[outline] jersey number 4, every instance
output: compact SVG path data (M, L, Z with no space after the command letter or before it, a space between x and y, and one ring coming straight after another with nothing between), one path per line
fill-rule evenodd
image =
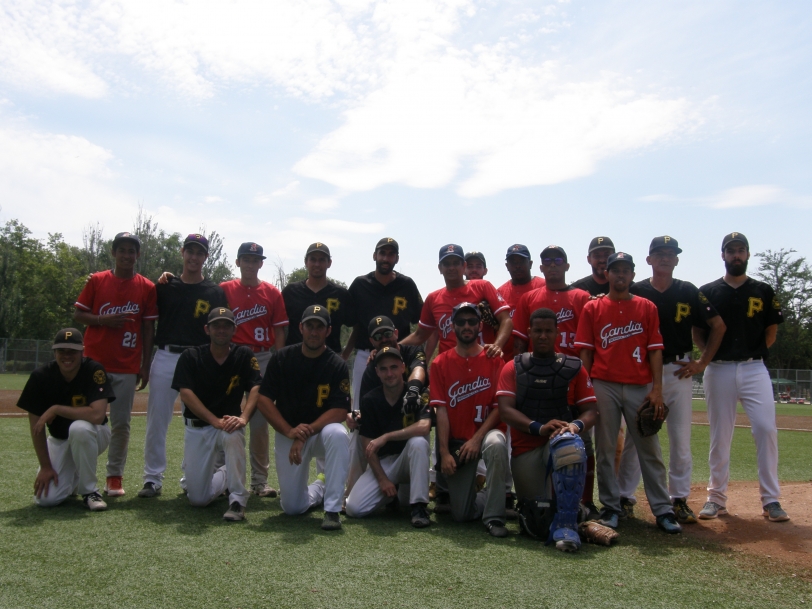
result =
M137 347L137 333L131 332L125 332L124 334L122 346L126 347L135 348Z
M255 340L259 342L270 342L270 333L269 328L264 328L258 327L254 329Z
M642 363L641 357L640 346L636 347L632 354L632 356L638 363Z

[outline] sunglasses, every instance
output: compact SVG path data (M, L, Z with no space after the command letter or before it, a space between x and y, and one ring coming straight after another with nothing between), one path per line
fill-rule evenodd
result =
M554 263L556 265L561 265L565 263L567 259L560 257L554 258L542 258L542 264L548 266Z
M371 338L374 340L379 341L388 338L392 337L394 333L392 330L385 330L374 334Z
M463 327L466 325L473 327L477 326L480 322L479 318L469 317L465 318L456 318L453 323L458 326Z

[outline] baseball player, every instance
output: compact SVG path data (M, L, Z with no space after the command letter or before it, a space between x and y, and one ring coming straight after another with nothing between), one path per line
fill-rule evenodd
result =
M465 265L463 250L459 245L449 244L440 248L438 268L445 281L445 287L430 293L424 304L417 330L401 341L401 345L421 345L435 332L439 332L439 351L442 353L454 347L456 342L451 315L455 306L462 302L475 302L486 301L499 324L499 330L493 343L485 343L485 351L488 357L501 357L503 349L512 330L509 307L491 284L482 280L467 281L464 277Z
M158 324L155 339L158 349L155 353L151 368L144 455L144 485L137 495L143 498L151 498L161 494L166 464L166 438L178 392L171 387L176 365L181 354L189 347L200 346L209 342L205 329L208 314L213 307L228 307L227 300L221 288L202 275L203 266L208 255L208 240L202 234L190 234L185 238L182 250L183 268L181 276L168 278L167 283L157 285Z
M614 468L614 461L621 418L625 418L628 430L637 448L646 494L658 527L668 533L681 533L681 527L675 516L666 485L666 475L657 434L642 438L634 423L638 408L645 399L649 400L658 418L663 418L662 377L662 343L656 306L651 301L629 294L629 288L634 277L634 261L628 253L615 252L607 260L607 276L610 288L608 296L588 302L584 307L577 331L575 345L581 348L581 359L593 380L600 416L595 428L599 495L603 508L600 523L616 529L620 513L620 495Z
M281 291L288 319L293 321L289 324L285 345L301 344L303 338L299 329L299 321L307 308L315 303L326 309L334 326L327 338L327 346L342 357L346 361L354 349L353 336L342 351L340 343L341 326L352 326L354 317L352 300L347 289L330 282L327 277L327 270L333 265L329 249L324 243L316 242L307 247L304 262L308 277L304 281L290 283Z
M140 382L138 390L144 389L149 380L149 369L154 339L154 320L158 317L156 289L153 283L134 270L140 254L140 239L134 234L123 232L116 235L112 243L112 252L115 263L114 269L92 274L75 303L74 319L85 326L85 351L87 356L103 365L116 398L110 404L110 416L111 436L108 454L105 493L110 496L125 495L122 482L128 451L131 415L136 385Z
M368 360L372 347L367 330L371 318L384 315L392 322L400 336L407 337L410 332L410 324L416 324L419 320L423 304L422 298L413 280L404 275L393 270L399 259L399 244L392 238L382 238L377 242L373 256L375 270L367 274L357 277L349 287L349 294L354 307L354 329L356 354L352 374L352 394L357 407L363 394L360 389L362 377L367 369Z
M55 360L32 371L16 405L29 413L30 434L40 467L34 483L36 505L47 507L58 505L74 493L82 494L83 504L92 511L103 511L108 507L98 492L96 471L98 457L109 446L111 431L107 424L106 412L108 403L116 398L102 364L83 356L83 335L76 328L64 328L57 333L53 345ZM51 436L46 437L46 426Z
M548 503L554 494L557 499L557 513L548 538L562 551L575 551L581 546L577 529L577 518L587 470L586 452L579 435L593 426L598 418L596 400L590 379L580 359L556 352L558 341L557 314L548 308L539 308L530 315L528 332L533 346L533 353L522 353L506 364L501 373L497 394L501 420L512 427L512 450L511 469L520 503L542 500ZM547 468L552 456L553 468Z
M272 355L260 388L258 406L275 431L275 462L280 486L281 506L285 514L300 514L323 502L325 513L321 527L325 530L337 530L341 528L340 514L349 465L348 436L342 424L350 407L350 391L349 374L346 362L325 345L332 328L330 316L323 305L311 305L304 310L299 328L304 342L286 347ZM309 463L313 457L325 459L325 475L308 486Z
M594 297L609 293L609 283L605 273L607 266L608 257L616 251L612 240L608 237L600 236L592 239L589 246L587 261L590 265L592 269L592 274L576 281L572 283L571 287L584 290Z
M701 294L718 312L727 328L722 341L705 372L704 381L711 438L709 459L710 473L707 501L699 514L699 518L708 519L727 514L727 488L729 477L730 450L736 414L736 404L739 400L750 422L757 450L757 460L763 516L773 522L788 521L789 517L779 504L778 456L775 406L771 382L764 362L776 337L778 324L783 322L781 304L768 284L753 279L746 274L750 253L748 240L743 233L734 232L725 236L722 243L722 255L726 271L723 277L700 288ZM703 353L713 346L702 330L694 333L694 340Z
M431 405L436 408L437 426L436 438L441 467L449 489L452 517L457 521L469 521L481 518L490 535L497 537L507 537L504 491L509 464L507 441L503 431L496 428L499 423L499 414L496 402L496 388L503 361L500 357L488 357L485 348L477 343L481 322L481 313L475 303L463 302L455 306L450 317L457 341L453 349L446 350L436 357L431 367L432 381L430 387ZM476 480L477 466L480 456L484 459L487 471L485 489L477 493Z
M406 366L398 348L386 346L377 350L373 363L380 385L364 395L361 401L360 433L361 441L369 467L354 486L347 499L346 512L349 517L362 517L368 515L398 495L397 484L408 485L409 490L408 499L411 510L411 523L417 529L431 525L427 509L429 484L429 448L428 437L431 427L431 418L428 405L423 406L416 412L403 413L403 406L408 389L404 380Z
M285 346L285 328L289 323L282 295L276 287L257 278L265 258L262 245L247 241L239 246L236 264L240 272L240 278L220 283L233 312L236 325L233 343L250 348L259 363L260 370L263 374L270 359L272 348L278 350ZM259 410L254 410L249 422L249 449L251 468L251 492L261 497L276 497L277 491L267 484L269 464L269 425Z
M484 254L478 251L472 251L464 254L465 268L464 272L466 280L484 279L488 272L486 260Z
M673 272L679 261L680 248L676 239L668 235L652 239L646 261L652 268L652 277L634 284L629 288L632 294L646 298L657 306L660 330L663 340L663 399L670 409L667 424L670 457L668 471L669 491L678 521L683 524L696 522L696 517L687 502L690 491L692 464L691 447L692 377L704 371L716 352L725 333L725 325L713 306L707 302L701 303L699 290L691 283L673 278ZM626 501L631 502L640 480L640 468L631 435L626 435L618 476L622 504ZM692 328L707 325L710 329L707 345L700 359L695 361L691 357L693 347Z
M541 277L532 276L532 260L528 247L521 244L514 244L507 249L505 265L511 278L496 290L511 308L510 314L512 321L514 316L516 307L521 297L528 292L544 287L546 280ZM503 358L508 362L513 360L514 352L515 320L514 322L514 331L505 346Z
M185 426L184 443L184 468L187 497L193 506L206 506L228 489L229 508L222 517L228 521L242 521L249 494L245 487L246 462L244 429L255 409L261 379L259 363L249 347L231 344L237 329L234 312L224 307L216 307L209 314L205 330L210 338L210 344L186 349L178 360L172 383L172 389L180 392ZM245 408L241 413L242 396L248 392ZM224 454L224 465L218 467L219 455Z

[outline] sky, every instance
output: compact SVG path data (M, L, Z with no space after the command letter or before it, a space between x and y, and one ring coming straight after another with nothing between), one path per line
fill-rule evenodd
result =
M505 251L514 243L527 244L537 265L540 250L552 243L567 249L571 280L587 275L586 250L592 236L606 235L637 260L638 279L649 276L644 260L652 237L668 233L684 249L676 275L700 285L722 275L721 240L731 230L747 234L753 252L794 248L799 256L812 257L809 228L812 223L812 13L807 2L551 0L269 1L3 1L0 5L0 222L18 218L40 238L58 232L78 246L88 225L98 223L107 238L132 227L139 205L165 229L186 234L203 227L220 232L230 259L244 240L261 243L268 258L260 276L271 281L277 264L289 271L301 265L306 245L319 240L332 248L331 275L346 282L373 269L373 245L383 236L400 242L400 271L414 278L423 295L443 285L436 262L440 247L451 242L486 254L492 283L506 282Z

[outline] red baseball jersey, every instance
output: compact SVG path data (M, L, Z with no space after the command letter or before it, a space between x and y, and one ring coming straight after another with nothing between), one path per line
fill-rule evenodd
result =
M594 392L590 377L585 368L581 367L578 373L569 383L567 400L570 405L579 406L586 403L597 401ZM536 435L531 435L511 427L511 438L512 456L515 457L545 444L549 440ZM516 396L516 381L515 364L512 360L504 366L500 375L496 396Z
M95 325L88 326L84 335L84 355L101 363L109 373L138 374L141 368L142 356L141 326L143 320L154 320L158 318L157 297L154 283L137 273L131 278L125 279L117 278L111 270L93 274L87 282L74 305L78 309L100 316L127 313L133 320L118 328Z
M454 307L461 302L470 302L476 304L484 300L488 302L494 315L510 308L491 283L484 280L470 280L463 286L451 289L447 288L442 288L429 294L424 303L419 323L422 326L439 332L439 352L442 353L456 346L456 340L451 319L451 315Z
M263 281L257 286L243 285L240 279L235 279L219 284L225 293L230 308L234 314L237 328L232 342L253 347L261 347L268 348L274 345L275 332L283 329L289 322L281 293L275 286Z
M499 358L488 358L483 350L476 356L465 358L459 355L454 348L437 355L431 366L430 403L435 407L442 406L446 407L450 423L450 438L465 440L470 439L486 419L493 408L497 407L496 392L500 371L505 363ZM500 424L501 429L506 428Z
M552 290L545 287L527 293L521 297L516 307L513 319L514 326L513 334L528 342L528 351L532 350L528 334L530 315L539 308L549 308L556 314L559 338L556 342L555 351L568 355L579 357L580 347L574 346L579 319L585 305L592 297L584 290L568 288L560 291Z
M663 342L659 329L659 319L656 305L645 298L634 296L629 300L615 300L605 297L589 301L584 307L578 327L575 343L576 347L594 350L591 378L618 383L644 385L653 381L648 358L648 351L664 349Z
M511 319L513 319L516 307L522 296L527 293L536 289L543 288L546 284L546 279L534 275L528 283L520 285L514 285L511 280L505 283L496 290L511 308L510 313ZM507 363L513 360L514 341L512 333L503 350L503 358Z

